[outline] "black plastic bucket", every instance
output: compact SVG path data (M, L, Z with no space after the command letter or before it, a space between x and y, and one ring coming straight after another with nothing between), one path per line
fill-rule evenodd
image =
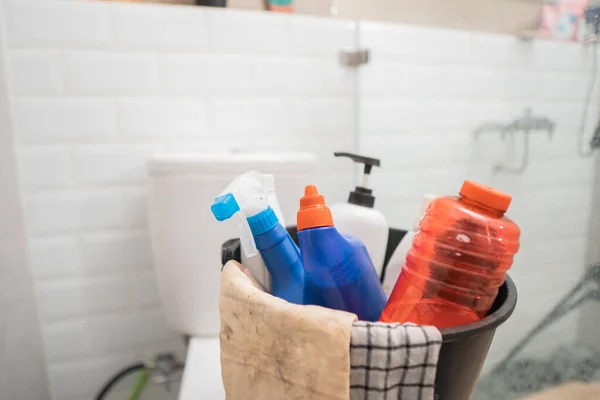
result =
M510 317L516 305L517 299L517 293L516 286L507 274L504 284L500 288L498 295L487 316L478 322L457 327L442 329L441 331L443 340L438 362L435 384L435 400L469 400L479 377L496 329ZM221 250L221 256L223 264L230 260L240 261L241 256L239 239L231 239L224 243ZM393 252L407 231L390 228L387 250L384 264L386 265ZM297 233L295 227L289 227L288 230L293 239L297 242ZM384 268L382 277L386 273Z
M514 310L517 300L517 293L516 286L507 274L504 284L501 287L493 306L485 318L475 323L441 330L443 341L439 357L435 386L436 400L466 400L470 399L484 363L496 329L508 319Z

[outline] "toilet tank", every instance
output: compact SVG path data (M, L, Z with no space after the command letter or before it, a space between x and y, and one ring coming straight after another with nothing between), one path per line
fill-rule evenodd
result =
M217 222L209 209L214 199L234 177L250 170L274 174L277 195L285 221L295 221L297 208L304 186L314 182L317 160L315 155L307 153L245 154L183 154L179 153L155 156L148 161L147 168L149 178L149 217L154 263L162 305L169 325L184 334L196 336L217 336L219 332L218 302L221 264L220 252L222 243L238 235L234 221Z

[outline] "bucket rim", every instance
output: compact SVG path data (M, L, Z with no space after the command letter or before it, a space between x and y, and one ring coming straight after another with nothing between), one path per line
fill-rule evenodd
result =
M440 329L443 343L451 342L478 335L483 332L493 330L505 322L512 314L516 306L517 300L517 289L512 279L506 273L505 281L499 289L498 298L504 298L501 304L490 314L479 321L464 325L448 328Z

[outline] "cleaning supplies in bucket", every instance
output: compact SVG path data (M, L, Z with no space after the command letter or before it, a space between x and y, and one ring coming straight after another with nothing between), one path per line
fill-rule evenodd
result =
M259 251L271 276L272 284L272 294L295 304L303 304L304 280L304 274L299 249L290 236L286 229L280 223L272 207L269 206L269 191L273 185L273 178L255 171L251 171L235 178L215 200L211 208L212 213L218 221L224 221L233 217L237 220L240 230L240 239L244 253L251 258Z
M323 196L319 194L315 186L310 185L305 188L304 196L300 201L300 209L297 215L298 236L305 273L305 283L304 300L306 304L319 305L330 308L355 313L360 320L375 321L379 318L386 301L381 284L368 253L362 242L350 236L344 236L335 229L332 216Z
M335 152L335 157L347 157L360 164L364 164L362 183L350 193L347 203L336 203L330 207L336 228L341 234L350 235L362 241L368 252L379 277L381 277L388 239L389 227L385 216L379 211L374 208L375 198L372 191L369 187L369 178L373 166L380 167L380 160L345 152Z
M504 280L506 271L511 267L514 256L519 248L520 229L515 223L504 215L512 201L511 196L484 185L465 180L458 197L439 197L431 202L415 236L401 273L380 319L384 322L411 322L445 328L475 322L484 316L491 307Z

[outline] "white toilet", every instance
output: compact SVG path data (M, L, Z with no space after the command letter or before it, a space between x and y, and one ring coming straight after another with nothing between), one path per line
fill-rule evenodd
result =
M183 334L192 337L190 344L180 399L197 398L223 398L220 377L218 342L219 324L218 303L221 261L220 247L226 240L236 237L236 227L232 220L228 223L216 222L210 210L210 206L215 198L235 176L250 170L274 174L277 194L285 220L293 223L304 186L314 182L317 160L314 155L305 153L247 154L184 154L178 153L152 157L148 162L149 186L149 211L152 246L161 302L169 325ZM197 387L203 383L214 385L215 378L219 387Z

